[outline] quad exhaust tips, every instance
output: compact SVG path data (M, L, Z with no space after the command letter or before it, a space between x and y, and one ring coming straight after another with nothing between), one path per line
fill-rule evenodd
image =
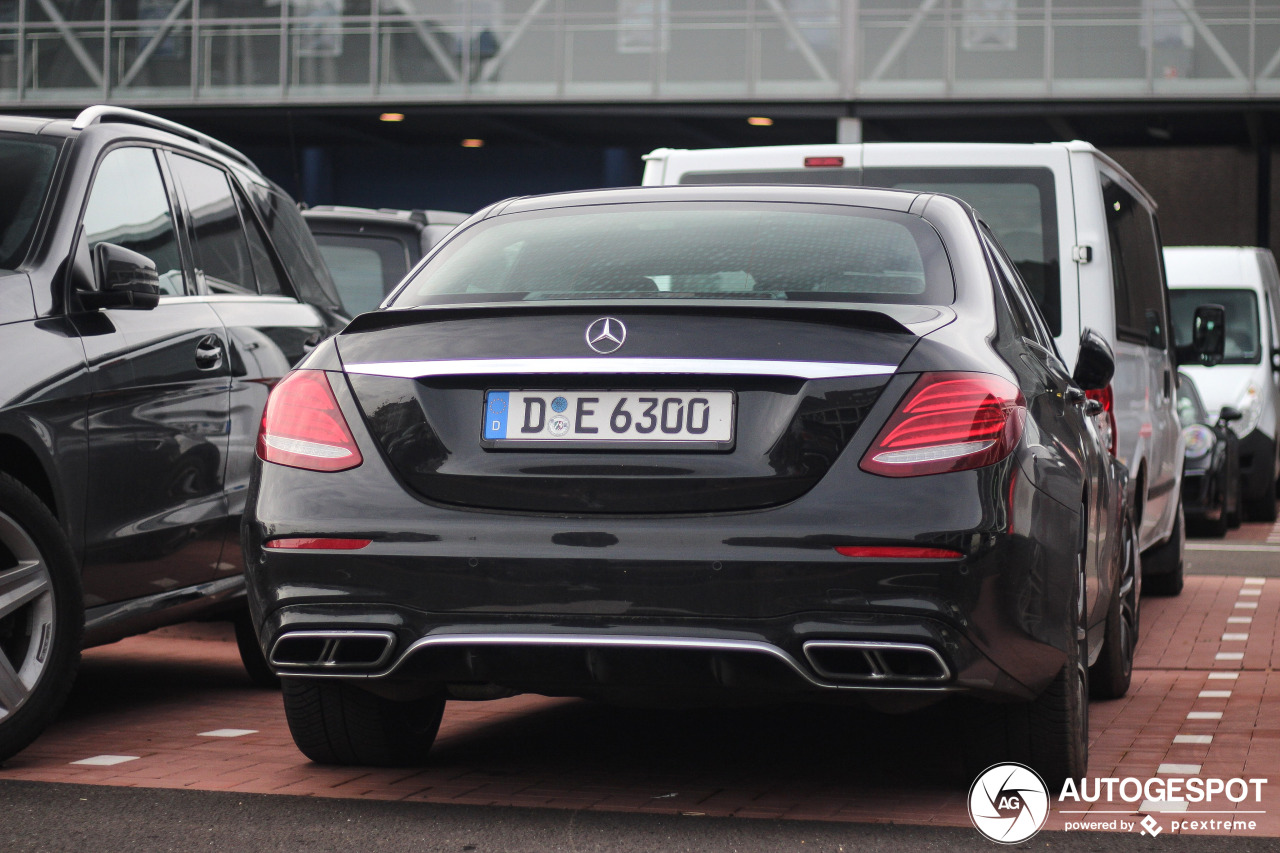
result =
M939 683L949 680L952 674L941 656L933 647L925 645L860 641L809 641L804 644L804 654L816 673L830 681L871 683L880 682Z
M366 670L375 669L389 661L396 637L390 632L376 631L291 631L279 637L271 649L268 660L272 666L283 668L302 667L306 668Z

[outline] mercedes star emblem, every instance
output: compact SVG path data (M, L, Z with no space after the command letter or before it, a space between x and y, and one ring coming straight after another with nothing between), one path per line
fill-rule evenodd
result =
M622 346L626 339L626 326L616 318L604 317L596 320L587 327L585 338L589 347L596 352L602 354L609 354L614 352Z

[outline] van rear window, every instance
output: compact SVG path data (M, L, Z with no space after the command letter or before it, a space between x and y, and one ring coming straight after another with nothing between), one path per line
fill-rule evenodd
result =
M1055 338L1062 333L1061 277L1059 264L1056 196L1052 171L1046 168L933 167L898 167L890 168L829 168L688 172L679 177L682 184L772 183L865 186L943 193L956 196L974 206L1010 256Z

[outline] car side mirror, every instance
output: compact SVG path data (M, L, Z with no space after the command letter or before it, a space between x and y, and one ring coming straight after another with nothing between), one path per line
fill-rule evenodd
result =
M1223 423L1229 423L1243 419L1243 413L1235 407L1229 406L1223 406L1219 415L1219 421Z
M147 310L157 307L160 293L158 273L154 261L142 254L115 244L103 242L96 245L92 251L93 272L97 290L80 290L78 295L82 305L89 310L111 307L126 309Z
M1177 347L1177 360L1179 364L1198 364L1206 366L1213 366L1221 363L1224 357L1226 324L1224 306L1215 304L1199 305L1195 310L1192 325L1192 339L1191 344Z
M1113 352L1107 341L1093 329L1085 328L1081 335L1077 361L1072 377L1076 384L1085 391L1093 391L1105 389L1110 383L1115 371L1115 361Z

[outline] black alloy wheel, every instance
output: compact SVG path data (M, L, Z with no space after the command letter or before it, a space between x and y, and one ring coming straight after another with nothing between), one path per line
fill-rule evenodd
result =
M1126 695L1130 685L1139 632L1141 572L1132 520L1127 517L1123 521L1120 566L1107 616L1103 648L1098 659L1089 670L1090 696L1099 699L1115 699Z

